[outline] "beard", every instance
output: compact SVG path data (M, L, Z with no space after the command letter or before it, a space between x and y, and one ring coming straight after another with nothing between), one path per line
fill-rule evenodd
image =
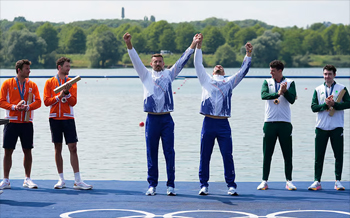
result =
M223 75L223 71L221 70L217 70L213 72L218 75Z
M162 66L158 65L157 65L154 70L158 71L162 71L163 70Z

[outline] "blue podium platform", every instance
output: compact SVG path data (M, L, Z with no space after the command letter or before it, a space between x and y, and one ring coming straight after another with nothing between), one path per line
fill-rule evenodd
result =
M342 182L346 189L345 191L334 191L334 182L322 182L322 190L316 191L310 191L306 188L313 182L294 182L298 189L294 191L285 190L285 182L269 182L269 190L255 190L260 182L237 182L239 196L227 196L227 188L225 183L217 182L211 182L209 188L209 196L198 196L199 182L176 182L176 196L167 196L165 182L160 182L157 188L157 196L144 196L148 185L147 181L85 181L95 187L91 190L73 190L73 181L66 181L67 188L58 190L52 188L57 181L51 180L33 180L40 187L36 189L29 189L22 187L23 180L11 180L12 189L6 189L0 196L0 218L20 217L27 218L31 217L40 218L62 217L80 218L84 217L109 218L121 217L125 218L134 217L159 217L204 218L247 217L256 218L260 217L275 218L290 218L294 217L303 218L317 217L318 218L350 218L350 182Z

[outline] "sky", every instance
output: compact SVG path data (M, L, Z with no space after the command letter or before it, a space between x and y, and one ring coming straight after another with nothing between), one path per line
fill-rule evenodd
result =
M323 22L329 22L337 24L341 23L348 26L350 22L350 0L329 0L325 1L307 0L302 1L292 0L275 0L269 1L257 0L235 1L237 0L215 1L207 1L201 0L187 1L173 0L169 1L165 0L151 1L141 0L137 1L133 0L126 1L116 0L101 1L93 0L84 1L84 0L75 1L63 0L59 1L49 0L32 1L30 0L0 0L0 19L6 19L12 22L15 17L22 16L26 18L26 20L35 22L39 21L60 22L69 23L75 21L80 21L94 19L121 19L121 12L123 6L125 11L125 18L136 20L141 20L145 17L155 16L156 21L165 20L171 23L176 23L190 21L200 21L212 17L220 18L225 20L232 21L250 19L259 20L271 25L281 27L297 26L304 28L314 23Z

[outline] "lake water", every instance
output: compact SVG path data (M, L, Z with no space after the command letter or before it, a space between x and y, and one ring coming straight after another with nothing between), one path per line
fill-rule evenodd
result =
M94 79L90 78L81 80L78 84L78 103L75 107L76 121L79 141L78 146L78 152L82 177L86 180L146 180L147 172L144 127L139 127L139 122L145 122L146 115L143 111L143 88L140 80L131 78L117 79ZM262 145L264 114L264 102L260 97L260 92L263 79L245 78L236 88L233 92L232 101L232 116L229 120L232 130L236 176L236 182L251 181L260 182L262 174ZM172 114L175 124L176 181L198 181L199 154L200 148L200 135L203 118L199 113L201 98L201 89L198 79L174 80L173 86L175 109ZM312 112L310 107L314 88L325 81L321 79L294 79L296 84L298 99L291 107L293 130L293 181L313 181L314 149L314 135L316 114ZM35 111L34 126L34 141L32 175L32 179L58 179L54 158L54 149L51 139L48 120L49 110L43 103L42 107ZM72 69L70 75L137 75L133 68L125 69ZM350 109L345 111L345 129L344 134L345 144L343 180L350 180L350 122L349 115ZM284 181L284 165L281 150L277 141L271 168L269 181ZM210 181L224 181L222 160L217 144L212 155L210 173ZM23 156L19 142L13 156L13 163L10 175L12 179L24 179ZM328 145L322 180L334 180L334 159L332 149ZM297 69L285 69L284 75L288 77L293 75L313 75L322 76L322 68L301 68ZM66 146L63 151L65 179L74 179L69 160L69 152ZM160 145L159 158L160 181L166 181L166 173L164 157ZM32 69L31 75L56 75L56 70L42 70ZM262 75L269 76L269 69L253 68L248 75ZM34 78L33 81L37 83L42 99L44 86L46 79ZM337 75L350 76L349 68L338 69ZM15 75L15 70L0 70L0 76ZM180 75L195 75L195 69L189 68L182 71ZM336 79L336 81L350 87L350 79ZM2 167L3 149L0 149L0 177L3 177ZM230 75L237 72L237 68L226 69L226 74ZM2 109L0 117L4 117L4 110ZM0 131L0 137L2 140L2 131ZM0 79L1 83L6 79ZM206 71L211 72L212 68Z

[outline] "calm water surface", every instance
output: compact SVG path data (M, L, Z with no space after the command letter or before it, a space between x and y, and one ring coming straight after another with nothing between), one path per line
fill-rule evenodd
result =
M140 79L82 79L78 84L78 104L74 107L79 141L78 146L78 151L82 176L86 180L146 180L147 173L144 128L138 125L141 121L145 123L146 115L143 111L143 88ZM247 79L242 81L233 92L232 103L232 116L229 120L231 124L234 150L233 154L237 177L236 182L249 181L260 182L262 173L262 145L264 114L264 103L259 96L263 79ZM173 86L175 106L175 110L172 114L175 124L176 181L198 181L200 135L203 118L199 113L201 98L201 89L198 79L174 80ZM291 107L292 113L293 135L293 181L313 181L314 147L314 134L316 114L312 112L310 107L314 88L325 81L321 79L295 79L297 90L298 99ZM35 111L34 126L34 141L32 179L57 179L53 145L51 141L48 119L49 109L42 104L42 107ZM344 133L345 145L343 180L350 180L350 127L349 110L345 111L345 129ZM105 70L87 69L71 69L71 75L137 75L133 69L109 69ZM271 168L270 181L284 181L284 165L281 150L277 142ZM210 181L224 181L222 160L217 144L212 155L210 174ZM21 179L25 176L22 164L23 156L19 142L13 156L13 163L10 175L11 179ZM334 180L334 159L332 150L329 145L326 154L322 180ZM322 75L322 69L318 68L285 69L284 75ZM63 151L65 179L74 179L69 160L69 152L66 146ZM160 181L166 181L166 173L164 157L160 145L159 158ZM31 75L56 75L56 70L40 70L32 69ZM269 75L269 69L252 68L248 75ZM42 98L46 79L35 78ZM15 75L15 70L0 70L0 76ZM180 75L195 75L194 69L183 69ZM350 75L350 68L339 69L338 75ZM350 79L336 79L336 81L350 87ZM3 176L2 167L3 149L0 149L0 177ZM238 69L226 69L227 74L235 73ZM2 108L0 117L4 117L4 112ZM211 73L211 68L206 71ZM5 80L0 78L1 83Z

